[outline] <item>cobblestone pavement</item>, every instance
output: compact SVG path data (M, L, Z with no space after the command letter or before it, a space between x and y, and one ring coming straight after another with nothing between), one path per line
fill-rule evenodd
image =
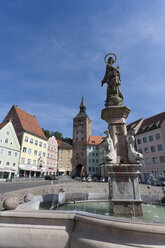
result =
M37 181L31 181L27 182L29 181L15 182L1 182L0 185L0 194L6 193L8 192L15 191L23 189L35 187L39 186L50 185L50 181L48 180L39 180Z
M60 189L62 188L68 193L78 193L76 192L82 193L87 192L85 193L92 192L99 192L97 193L104 192L104 193L108 192L108 183L96 182L84 182L71 180L67 181L57 180L59 181L52 181L53 184L25 189L10 192L6 193L0 194L0 210L2 207L2 203L5 198L11 196L15 196L19 198L20 203L22 203L24 198L25 194L30 193L34 195L39 195L52 194L59 193ZM154 194L155 195L159 195L160 199L164 197L164 193L163 192L162 187L154 186L150 186L142 184L139 185L140 189L140 193L144 195Z

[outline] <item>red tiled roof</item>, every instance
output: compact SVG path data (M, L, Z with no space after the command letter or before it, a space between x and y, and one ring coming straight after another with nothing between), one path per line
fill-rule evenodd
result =
M2 129L7 123L8 122L4 122L0 123L0 129Z
M59 145L59 149L70 150L72 149L72 146L68 143L64 141L62 141Z
M61 144L62 140L58 139L56 139L58 144L58 148L60 144Z
M136 128L138 126L136 135L137 134L144 132L149 131L153 129L159 128L164 120L165 120L165 112L162 112L162 113L155 115L146 119L142 118L134 122L129 124L128 126L127 124L127 130L130 130L132 128Z
M134 127L135 128L138 124L143 118L143 117L135 121L134 122L127 125L127 129L131 129L129 128Z
M145 118L140 128L138 133L140 132L144 132L148 130L148 131L152 129L159 128L164 120L165 120L165 112L162 112L162 113L155 115L146 119Z
M36 135L37 136L41 137L45 139L47 139L38 122L35 116L31 115L24 111L14 105L14 107L15 109L22 126L22 127L24 130Z
M96 136L90 135L87 143L89 145L98 145L103 141L105 137L103 136Z
M162 112L162 113L155 115L149 118L145 119L141 127L142 128L147 125L156 124L157 122L161 122L159 123L161 124L165 118L165 112Z

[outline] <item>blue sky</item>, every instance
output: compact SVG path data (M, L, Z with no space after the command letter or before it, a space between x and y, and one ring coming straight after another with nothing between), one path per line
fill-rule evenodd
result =
M72 137L73 119L78 112L82 96L84 96L88 116L92 121L92 135L99 135L106 130L107 124L100 118L106 96L106 84L101 89L101 81L104 77L105 69L104 57L106 53L113 52L117 54L122 80L121 91L124 96L124 104L132 109L126 123L134 121L142 116L146 118L164 111L165 97L165 0L159 0L62 0L1 0L0 5L0 80L1 88L0 113L2 121L10 108L14 104L31 114L36 115L41 127L54 131L62 132L64 137Z

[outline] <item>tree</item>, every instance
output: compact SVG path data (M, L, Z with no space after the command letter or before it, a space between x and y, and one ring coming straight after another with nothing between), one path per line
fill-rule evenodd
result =
M55 132L51 132L51 136L53 136L57 139L62 139L63 137L62 138L62 133L61 133L57 131Z
M49 130L46 130L42 128L43 131L45 135L48 139L51 137L51 134Z
M53 136L57 139L62 139L63 137L62 138L62 133L61 133L57 131L56 132L47 130L43 128L42 129L45 135L48 139L52 136Z

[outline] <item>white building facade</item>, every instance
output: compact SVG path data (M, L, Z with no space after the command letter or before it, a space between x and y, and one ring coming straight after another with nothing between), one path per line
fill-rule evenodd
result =
M103 140L103 136L96 136L90 135L88 140L87 147L87 163L86 169L87 174L91 176L95 175L97 176L101 175L100 159L99 154L99 146L100 144Z
M9 123L4 123L0 124L0 179L10 179L17 175L18 173L18 168L20 153L20 145L16 134L13 126L11 122L7 122Z

